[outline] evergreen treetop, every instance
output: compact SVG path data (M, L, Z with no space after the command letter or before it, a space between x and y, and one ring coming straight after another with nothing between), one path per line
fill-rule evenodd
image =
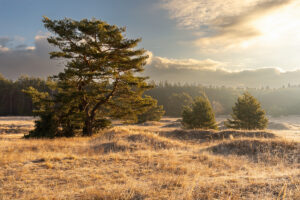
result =
M196 97L194 101L191 106L185 106L182 113L182 123L185 128L192 128L211 129L217 129L217 125L216 123L214 114L210 103L207 97Z

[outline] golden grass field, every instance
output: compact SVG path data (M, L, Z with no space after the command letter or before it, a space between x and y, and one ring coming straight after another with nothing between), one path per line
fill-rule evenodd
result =
M135 125L118 125L113 128L101 132L90 138L84 138L36 139L24 140L20 131L13 134L0 134L0 200L17 199L91 199L95 200L114 199L133 199L137 200L148 199L180 199L184 200L195 199L300 199L300 145L299 140L290 138L282 138L283 133L278 134L271 131L262 132L225 130L221 131L183 130L177 127L178 123L172 119L164 118L161 122L147 123L139 126ZM28 127L27 125L23 130L21 124L33 125L32 120L16 120L10 119L10 123L18 126L25 133Z

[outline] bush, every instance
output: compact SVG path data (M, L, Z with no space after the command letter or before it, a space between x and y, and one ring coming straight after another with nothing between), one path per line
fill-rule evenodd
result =
M190 107L188 106L184 107L182 114L182 125L186 128L193 128L212 129L217 129L217 125L216 123L214 114L211 105L209 101L206 97L197 97L194 101L192 105Z
M49 113L47 114L41 115L39 120L35 121L35 129L31 131L30 131L28 135L24 135L25 138L53 138L58 136L59 134L59 130L58 128L59 124L57 123L58 121L59 120L55 119L56 117L53 113Z

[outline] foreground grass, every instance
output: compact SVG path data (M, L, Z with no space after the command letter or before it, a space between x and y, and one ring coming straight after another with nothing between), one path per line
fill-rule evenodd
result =
M300 143L286 140L269 133L228 131L222 132L188 131L169 129L160 129L156 126L146 127L129 126L127 127L118 127L102 132L91 138L78 138L46 140L22 140L19 135L1 135L0 140L0 199L114 199L269 199L300 199Z

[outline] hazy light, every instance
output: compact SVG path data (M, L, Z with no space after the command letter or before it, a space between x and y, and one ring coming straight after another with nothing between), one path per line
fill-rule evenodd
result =
M268 14L254 21L253 24L261 33L261 36L255 39L257 43L258 42L262 42L266 44L272 44L277 45L283 43L287 44L288 43L294 44L296 41L300 41L300 11L299 13L300 6L299 2L290 5L279 10ZM247 45L250 45L251 41L248 41Z

